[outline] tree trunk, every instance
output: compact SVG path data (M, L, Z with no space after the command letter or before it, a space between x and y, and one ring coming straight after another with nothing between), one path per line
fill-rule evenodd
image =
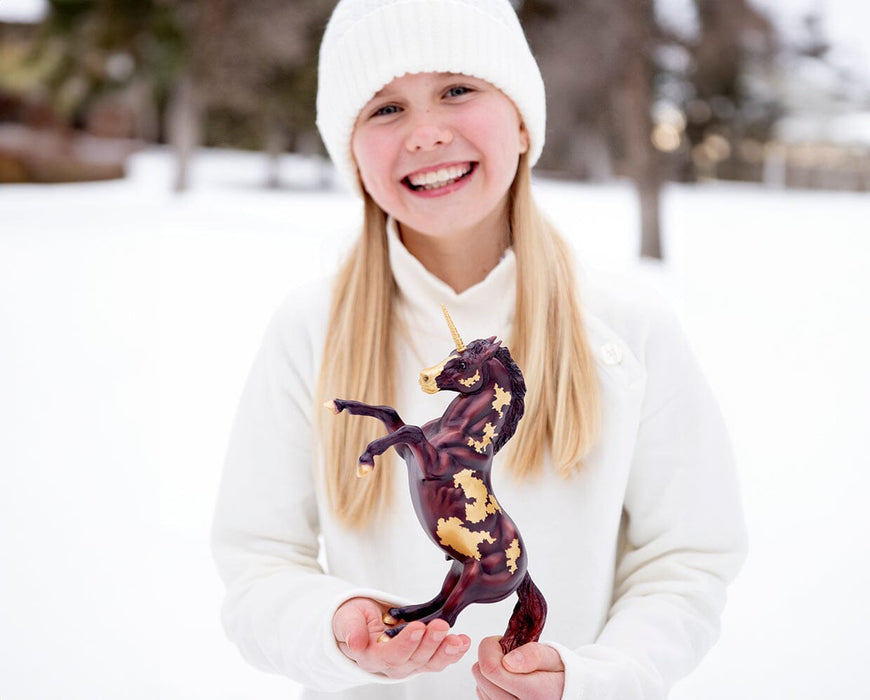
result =
M187 190L190 184L189 179L190 163L196 148L200 145L201 116L196 89L189 73L185 73L180 78L174 89L167 111L167 132L169 142L175 153L176 159L176 173L173 191L180 192Z
M637 187L640 203L641 227L641 245L640 256L662 260L662 253L660 227L660 184L656 182L638 182Z
M279 105L270 103L267 107L264 122L264 146L267 156L267 187L275 190L281 186L280 174L280 160L282 155L288 148L289 140L281 122L277 115L280 109Z
M624 67L619 86L615 93L616 113L622 115L622 133L628 171L635 183L639 197L641 226L641 257L662 258L659 204L662 180L657 152L651 139L653 124L651 111L653 100L653 86L654 68L649 54L651 23L651 18L644 13L645 7L641 5L625 13L625 31L633 50Z

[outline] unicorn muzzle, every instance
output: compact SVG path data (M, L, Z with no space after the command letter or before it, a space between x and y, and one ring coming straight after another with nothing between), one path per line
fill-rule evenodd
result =
M448 357L438 364L429 368L423 369L420 373L418 381L423 391L429 394L435 394L441 390L437 385L437 380L444 368L446 363L452 358Z

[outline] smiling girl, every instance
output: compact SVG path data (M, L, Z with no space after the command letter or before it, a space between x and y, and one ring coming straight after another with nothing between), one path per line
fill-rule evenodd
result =
M361 109L352 137L352 150L365 189L378 206L399 222L402 243L428 270L459 292L486 278L510 243L509 191L516 172L519 156L529 150L529 136L512 101L490 83L473 77L446 73L418 73L395 78Z
M327 27L321 47L317 127L338 170L365 201L361 236L335 277L293 293L274 316L245 388L233 430L214 523L213 551L228 590L223 612L226 631L253 665L289 676L306 686L305 697L396 698L664 698L674 682L692 669L716 639L726 585L738 571L746 549L742 515L728 442L718 409L673 315L650 294L626 282L602 284L576 270L566 244L541 215L533 200L529 174L544 144L545 102L542 78L509 0L340 0ZM388 642L379 642L388 608L431 596L444 577L445 563L423 533L403 488L404 466L384 456L366 480L354 478L358 455L384 429L374 421L323 419L322 401L338 395L395 407L409 424L421 424L443 411L452 396L420 393L414 378L450 346L439 305L445 304L465 338L501 336L522 369L528 388L525 417L512 441L494 462L499 500L517 521L550 612L542 639L503 656L496 636L510 616L513 600L468 608L452 632L443 620L410 623Z

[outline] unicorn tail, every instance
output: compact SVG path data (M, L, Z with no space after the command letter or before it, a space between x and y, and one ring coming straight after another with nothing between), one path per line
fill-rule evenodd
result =
M500 645L504 654L527 643L537 641L540 637L545 623L547 612L547 605L543 595L533 582L527 572L517 591L518 595L518 601L515 606L506 631L500 641Z

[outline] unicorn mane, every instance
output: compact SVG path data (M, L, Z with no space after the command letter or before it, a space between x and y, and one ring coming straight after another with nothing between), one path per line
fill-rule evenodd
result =
M493 454L497 453L500 449L513 435L524 412L524 399L526 388L522 373L506 347L500 346L494 356L507 369L510 380L511 401L507 411L507 415L498 435L493 442Z

